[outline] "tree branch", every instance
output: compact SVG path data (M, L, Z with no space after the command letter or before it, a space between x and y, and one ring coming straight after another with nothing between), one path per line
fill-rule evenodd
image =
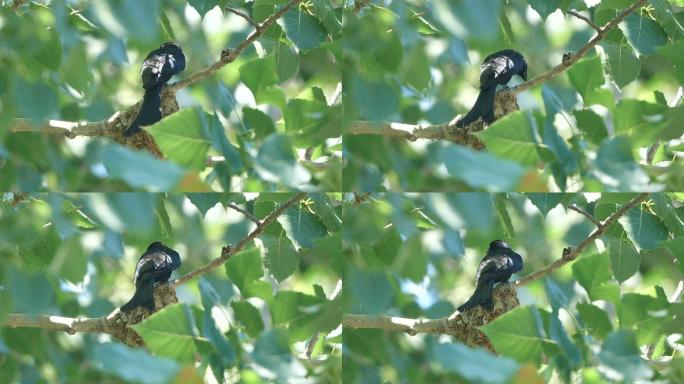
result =
M589 42L583 46L574 54L565 55L562 62L556 66L530 80L510 89L507 92L517 95L529 89L555 77L566 70L584 56L602 40L607 36L609 31L613 29L631 13L644 4L647 0L637 0L630 6L612 20L605 24Z
M226 204L228 207L237 211L241 213L257 225L257 227L261 226L262 225L261 221L249 212L235 204L231 203Z
M257 23L250 17L244 13L233 8L227 7L224 8L224 9L244 19L245 20L254 27L258 32L261 28L261 26Z
M106 136L120 139L124 129L119 125L128 126L136 114L142 101L138 101L137 103L128 107L124 111L117 112L106 121L92 122L74 122L51 120L47 123L31 124L31 119L14 119L10 124L10 132L25 132L30 131L64 135L69 138L74 138L78 136ZM209 66L194 73L185 79L167 86L164 91L175 98L175 92L191 85L210 76L226 65L234 61L246 48L263 35L267 29L289 10L301 2L301 0L292 0L266 19L243 41L234 49L223 51L219 60ZM127 119L120 124L123 118Z
M173 286L176 287L198 276L206 273L224 264L231 256L240 251L250 242L254 240L259 235L279 216L296 203L303 199L307 193L297 193L285 202L261 221L261 227L259 225L246 236L235 246L224 246L219 257L215 259L203 266L199 267L185 275L177 279L173 282Z
M573 10L570 10L566 12L566 13L576 17L584 21L591 27L595 30L600 33L602 29L589 18L578 13Z
M43 315L34 315L10 313L5 320L3 325L12 328L22 327L39 328L50 330L64 331L71 335L77 332L89 332L110 333L110 326L105 317L95 318L72 318L59 316Z
M569 209L577 212L584 216L593 223L599 228L602 226L601 222L588 212L575 204L571 204L568 208Z
M419 333L431 333L444 334L448 333L448 317L430 320L422 319L414 319L382 315L349 314L344 316L342 325L349 328L360 329L368 328L381 329L391 331L401 331L413 336Z
M515 283L518 287L529 283L537 279L548 275L563 266L577 258L578 255L592 243L603 235L611 225L627 212L649 196L649 193L641 193L612 214L575 248L565 248L561 257L545 267L526 276Z

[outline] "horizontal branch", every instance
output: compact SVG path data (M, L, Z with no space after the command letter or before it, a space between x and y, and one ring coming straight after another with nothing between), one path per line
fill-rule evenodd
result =
M357 329L368 328L381 329L391 331L401 331L413 336L419 333L433 333L444 334L448 333L448 318L443 318L431 320L406 318L380 315L349 314L344 316L342 324L345 327Z
M47 315L33 315L9 313L3 324L5 326L15 328L19 327L40 328L50 330L64 331L72 335L78 332L90 332L109 333L110 326L106 318L102 317L98 318L75 318Z
M235 246L224 246L221 252L221 255L203 266L199 267L175 280L172 284L176 287L189 281L194 278L207 273L212 270L224 264L230 257L243 249L246 245L252 241L259 235L273 222L288 209L306 196L306 193L297 193L264 218L259 225L246 236Z
M649 196L649 193L641 193L612 214L605 220L586 238L577 246L573 248L565 248L561 257L545 267L534 272L526 276L522 279L516 282L516 286L522 286L542 277L546 276L572 261L591 244L605 233L612 224L634 207Z

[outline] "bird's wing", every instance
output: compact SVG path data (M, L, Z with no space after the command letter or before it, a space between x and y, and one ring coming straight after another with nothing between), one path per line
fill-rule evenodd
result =
M493 255L488 257L482 261L478 267L477 276L476 280L479 282L482 277L493 274L512 267L513 262L509 256L500 257L503 255Z
M149 272L154 271L156 263L152 259L146 258L144 254L138 261L136 265L134 280L135 283L138 283L142 277L149 274Z
M513 60L507 56L497 56L489 59L484 62L481 67L480 78L480 87L485 88L497 84L503 84L508 82L512 76L509 76L507 80L502 81L501 77L504 75L509 74L510 70L513 68L514 64Z
M141 70L141 75L143 82L143 88L147 89L169 80L168 79L164 80L163 76L167 61L168 56L164 54L159 54L153 52L144 60Z

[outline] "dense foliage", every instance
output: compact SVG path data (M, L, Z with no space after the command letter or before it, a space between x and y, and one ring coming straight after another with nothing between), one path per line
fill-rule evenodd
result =
M474 135L486 145L486 153L445 141L416 140L376 135L345 134L344 141L348 162L344 171L344 190L383 191L485 190L490 191L616 191L677 190L684 188L684 176L681 158L684 111L680 84L684 81L684 26L681 1L651 0L631 14L572 67L518 96L520 111L508 115ZM351 133L357 120L427 125L447 123L459 114L465 114L475 101L478 92L480 63L486 55L504 48L515 48L526 57L530 79L563 62L563 54L576 52L597 33L587 23L567 13L570 9L584 13L598 26L602 26L636 1L631 0L577 1L477 1L417 0L413 1L380 1L362 10L345 25L343 78L348 90L345 99L346 130Z
M165 41L174 40L184 49L188 67L171 82L181 80L218 61L224 48L235 48L255 30L249 22L224 8L233 7L259 24L290 2L281 0L232 1L149 1L114 2L66 1L30 2L13 11L8 0L0 11L0 190L113 191L125 190L180 191L340 190L341 178L341 104L332 98L340 78L336 57L341 37L341 14L328 0L291 8L228 66L176 93L181 110L149 129L166 160L157 160L146 152L132 150L107 139L78 137L72 140L58 134L46 135L36 132L7 132L16 118L30 118L38 129L49 119L78 122L107 121L116 111L122 111L142 99L140 65L147 54ZM207 165L208 157L222 156L226 160ZM310 147L310 160L304 152Z
M309 375L331 383L341 374L340 341L341 294L336 300L330 297L341 275L339 200L333 195L311 194L271 223L261 235L221 266L176 288L179 302L165 308L133 327L143 338L149 351L129 348L104 334L78 333L74 335L37 328L0 328L0 382L31 382L40 378L52 382L111 382L115 377L130 382L161 383L172 382L200 382L212 376L219 382L307 382ZM261 220L290 196L286 194L263 194L247 197L235 194L180 194L160 195L134 194L54 194L6 195L0 210L0 321L10 313L57 315L69 317L102 317L127 301L134 292L133 273L138 258L150 242L159 240L181 253L182 266L173 275L179 277L219 256L222 246L239 243L256 225L243 214L227 206L230 202L243 207ZM304 357L306 343L312 340L311 358Z
M684 379L681 332L684 327L682 299L669 297L684 278L684 199L682 195L651 194L642 204L628 211L572 263L517 290L521 305L482 327L499 355L495 356L480 348L468 348L447 335L421 334L412 337L403 332L374 329L344 329L343 382L443 383L466 382L491 383L511 382L524 383L548 382L551 378L567 383L635 382L645 380L680 382ZM580 244L596 227L589 219L567 208L574 204L602 221L635 196L631 194L491 194L478 193L409 195L391 193L374 195L357 205L345 206L343 248L350 262L345 275L347 313L434 319L450 316L473 292L476 267L492 239L505 239L524 258L524 269L512 279L519 279L561 258L563 248Z

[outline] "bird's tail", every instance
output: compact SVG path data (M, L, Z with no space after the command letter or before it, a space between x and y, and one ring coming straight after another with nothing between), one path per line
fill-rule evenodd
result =
M124 133L124 137L129 137L140 131L140 126L150 125L161 119L161 91L164 84L159 84L146 89L144 95L142 104L136 117L129 127Z
M134 296L125 304L121 307L121 311L127 312L132 310L140 306L145 306L148 310L153 311L154 309L154 298L153 294L154 290L154 279L147 279L139 282L136 286L136 290Z
M494 100L496 92L496 86L494 85L481 90L472 108L457 124L458 127L464 127L475 121L480 117L488 124L494 120Z
M492 281L483 281L478 284L474 292L467 302L461 305L458 309L461 312L463 312L479 305L482 305L489 310L493 309L493 302L492 297L494 282Z

